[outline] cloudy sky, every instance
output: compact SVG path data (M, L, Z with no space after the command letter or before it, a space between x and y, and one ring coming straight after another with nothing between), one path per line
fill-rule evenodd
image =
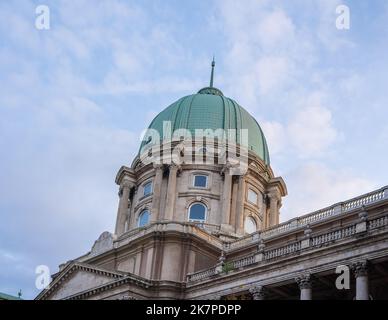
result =
M117 206L117 187L113 182L120 165L129 165L138 148L140 133L158 112L182 96L193 93L208 84L212 54L217 55L215 85L246 108L259 122L267 137L273 170L285 179L289 192L282 209L282 221L388 184L387 156L388 126L387 92L388 74L387 43L388 2L384 0L366 1L307 0L277 1L164 1L40 1L0 1L0 292L15 294L22 288L24 298L33 298L39 292L35 287L36 265L48 265L53 273L59 264L87 252L101 233L114 228ZM35 8L42 3L50 8L50 30L35 29ZM336 25L336 7L341 3L350 6L350 30L337 30Z

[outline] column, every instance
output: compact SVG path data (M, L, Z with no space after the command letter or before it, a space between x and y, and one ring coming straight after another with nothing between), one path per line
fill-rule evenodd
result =
M174 214L176 195L177 174L179 169L179 166L175 164L171 164L169 168L169 173L168 186L167 193L166 208L165 212L164 219L169 220L173 220L174 218Z
M300 289L300 300L312 300L312 284L311 275L309 274L303 274L295 279Z
M238 195L238 184L232 177L232 185L231 202L230 221L230 225L234 228L236 224L236 213L237 215L236 207L236 203Z
M250 288L249 291L252 296L253 300L265 300L265 287L257 285Z
M162 218L160 215L160 208L161 192L161 188L163 177L163 165L161 164L157 164L159 165L154 165L155 171L155 176L153 184L153 195L152 202L151 217L152 221L156 221Z
M276 225L279 221L279 206L278 206L280 198L281 198L280 195L279 191L275 190L272 190L268 195L270 199L270 204L269 223L269 227Z
M356 300L369 300L369 293L368 272L368 261L361 261L353 264L351 267L353 271L354 275L356 279Z
M230 222L230 217L231 197L232 177L230 173L229 167L227 165L223 168L224 180L222 199L222 222L220 223L228 225Z
M133 187L133 183L126 179L124 179L120 185L119 198L120 196L119 203L118 211L117 215L115 233L117 235L121 235L125 230L125 223L127 216L128 209L129 203L129 195L131 187Z
M245 185L244 176L240 175L242 176L239 176L238 186L238 190L237 194L238 194L236 205L236 217L237 215L236 222L236 233L241 234L245 233L244 232L244 201Z

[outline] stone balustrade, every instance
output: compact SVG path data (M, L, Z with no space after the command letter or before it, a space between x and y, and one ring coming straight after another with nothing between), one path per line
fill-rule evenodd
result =
M344 203L342 203L342 211L346 211L363 206L370 204L383 199L388 198L388 187L384 187L384 188L378 190L356 198L350 200Z
M211 224L203 223L195 223L196 226L210 233L216 233L220 232L221 227L220 226L220 225Z
M375 229L386 226L388 225L388 216L384 216L384 217L377 218L369 221L368 226L368 228L372 230Z
M233 249L240 248L251 242L254 238L259 239L267 239L296 229L301 228L314 223L324 221L324 220L339 214L347 212L351 210L383 200L388 199L388 186L364 195L349 200L345 202L335 204L327 208L322 209L297 218L292 219L265 230L263 230L229 243L226 247L228 249Z
M253 264L255 261L255 255L249 255L251 256L244 257L240 259L236 260L235 260L231 262L233 269L237 269L240 268Z
M187 281L190 282L198 281L209 278L215 275L216 273L216 266L194 273L190 274L187 275Z
M318 246L342 239L352 236L356 233L356 225L352 225L335 231L316 236L311 238L311 246Z
M265 258L265 260L270 260L278 257L282 257L286 255L294 253L300 250L301 248L301 242L299 241L285 246L266 251L264 256Z
M226 260L224 263L232 266L230 271L247 267L260 263L265 263L278 258L283 258L287 256L299 254L305 250L316 248L322 246L328 246L337 242L354 237L359 232L357 229L357 224L362 222L359 221L354 224L343 227L333 231L314 235L312 234L305 238L283 246L271 248L272 247L265 247L262 251L262 253L258 252L235 260L230 261ZM216 269L216 265L208 269L195 273L191 274L187 277L188 282L203 281L217 274ZM388 216L386 213L384 216L368 221L366 232L370 232L376 229L388 226ZM257 256L263 256L259 260Z

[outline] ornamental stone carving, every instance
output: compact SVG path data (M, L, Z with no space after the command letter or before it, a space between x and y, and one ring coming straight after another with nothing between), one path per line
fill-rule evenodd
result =
M106 231L104 231L95 242L91 250L91 255L94 256L110 250L113 249L113 236L110 232Z
M312 287L312 278L310 274L303 274L294 279L296 281L298 285L301 290L304 289L311 289Z
M253 299L254 300L264 300L266 291L264 286L256 285L250 288L249 289L249 293L252 295Z
M354 274L355 278L362 277L364 277L368 275L369 263L366 259L365 261L359 261L351 265L351 268Z
M118 300L137 300L136 297L129 295L125 295L121 296Z

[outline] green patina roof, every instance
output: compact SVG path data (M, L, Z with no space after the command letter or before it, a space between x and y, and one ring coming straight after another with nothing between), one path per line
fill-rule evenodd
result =
M268 148L265 137L257 121L242 107L232 99L225 97L219 89L210 86L202 89L196 94L189 95L182 98L172 104L156 116L148 128L158 130L161 139L163 139L163 121L171 121L172 132L178 129L187 129L194 137L195 129L211 129L213 130L222 129L226 130L231 129L236 129L236 134L232 139L238 142L240 141L240 129L248 129L248 143L249 149L256 153L266 164L270 164ZM141 146L140 151L147 142L144 141Z
M19 297L18 297L7 294L0 292L0 300L23 300Z
M238 143L241 141L240 136L241 129L248 129L248 148L254 152L268 165L270 164L268 148L265 137L260 127L257 122L248 112L232 99L225 97L221 91L213 86L215 61L213 57L210 81L210 86L202 89L196 94L185 96L172 104L156 116L148 128L158 131L161 141L172 137L163 137L163 122L167 121L171 122L171 131L172 135L176 130L184 129L190 132L193 138L197 129L210 129L214 132L218 129L222 129L226 131L232 128L234 134L230 135L231 131L226 132L228 138ZM140 147L141 151L148 141L143 141Z

